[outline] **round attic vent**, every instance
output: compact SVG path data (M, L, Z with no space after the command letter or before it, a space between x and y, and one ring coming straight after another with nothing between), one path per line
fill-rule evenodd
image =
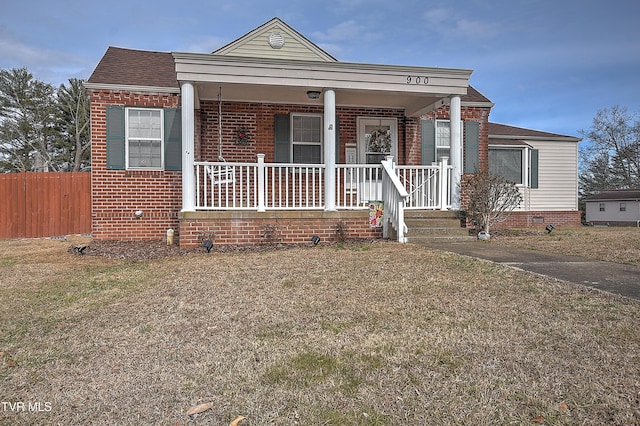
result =
M269 36L269 40L268 42L270 46L274 49L279 49L283 47L285 43L285 40L283 35L279 32L272 32Z

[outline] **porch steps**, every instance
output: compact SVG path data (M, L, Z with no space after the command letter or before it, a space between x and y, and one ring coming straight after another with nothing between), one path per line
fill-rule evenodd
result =
M441 241L457 241L474 240L475 238L469 235L469 230L461 226L461 222L454 211L429 211L405 210L405 222L409 231L405 235L407 242L414 243Z

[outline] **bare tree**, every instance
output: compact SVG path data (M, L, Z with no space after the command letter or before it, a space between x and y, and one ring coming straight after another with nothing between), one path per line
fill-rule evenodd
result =
M57 101L60 114L59 119L59 124L61 152L69 167L73 171L79 171L90 165L90 157L89 153L90 141L90 108L88 95L83 85L83 81L78 79L69 79L69 86L61 85L58 90L57 94L58 96Z
M500 175L492 174L487 170L481 170L471 176L465 189L469 200L467 208L467 217L478 230L489 234L491 227L495 224L504 221L516 207L518 207L522 201L522 195L514 182L509 181Z
M640 187L640 121L637 114L629 114L626 108L615 105L610 109L606 108L598 111L589 130L580 132L589 143L583 146L581 153L583 165L581 176L582 191L585 195L605 189L620 189ZM595 181L599 181L600 185L593 188L589 187ZM607 188L601 188L603 183L611 187Z

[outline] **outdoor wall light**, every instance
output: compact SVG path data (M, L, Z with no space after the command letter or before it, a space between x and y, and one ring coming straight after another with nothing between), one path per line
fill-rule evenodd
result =
M140 219L143 215L143 211L141 210L137 210L134 214L135 218Z
M314 100L319 98L321 94L321 92L320 91L310 90L306 92L308 98Z

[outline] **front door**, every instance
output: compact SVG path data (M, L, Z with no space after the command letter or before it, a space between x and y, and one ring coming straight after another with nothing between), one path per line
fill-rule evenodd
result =
M380 165L382 160L389 156L393 156L397 160L397 122L395 118L358 118L358 163L366 165ZM359 194L359 200L362 204L371 201L377 201L382 199L382 171L380 167L378 168L363 168L361 171Z

